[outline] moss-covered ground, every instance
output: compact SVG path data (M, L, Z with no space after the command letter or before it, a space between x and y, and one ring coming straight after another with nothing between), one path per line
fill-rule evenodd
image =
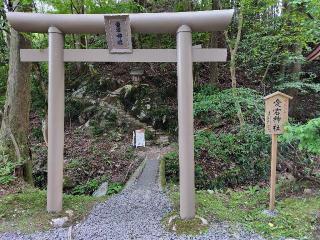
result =
M19 193L9 194L0 198L0 232L7 232L18 231L26 233L31 233L37 231L47 230L51 228L51 220L55 218L68 216L65 211L69 210L73 210L73 216L69 218L68 224L73 224L83 219L96 203L106 200L106 197L97 198L83 195L76 196L72 195L63 195L63 211L60 213L48 213L46 210L46 192L44 191L32 188L28 188Z
M177 234L179 235L183 234L187 235L191 235L193 236L205 233L208 229L208 225L207 224L203 224L201 220L198 218L191 219L187 220L183 220L179 217L179 213L175 211L170 213L165 216L162 222L165 227L166 231L173 231ZM174 217L174 219L170 221L170 217Z
M262 235L268 239L280 239L284 238L305 239L320 239L320 196L319 192L306 196L291 196L278 199L276 207L278 214L276 217L270 217L262 212L268 208L269 197L267 188L252 187L246 190L202 191L196 192L197 210L197 214L208 219L210 221L217 220L230 222L232 224L240 224L248 230L256 232ZM171 192L171 198L177 210L179 202L179 195L177 190Z

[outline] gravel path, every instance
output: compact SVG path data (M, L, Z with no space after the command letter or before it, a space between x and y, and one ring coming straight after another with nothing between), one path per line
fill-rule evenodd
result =
M159 158L160 154L157 152L149 152L144 170L135 183L120 194L115 195L102 204L98 204L92 211L86 220L70 229L56 229L46 232L42 232L29 235L24 235L9 233L2 235L0 233L0 239L6 240L17 239L25 240L26 239L68 239L89 240L93 239L102 240L109 240L143 239L147 240L160 239L166 240L185 239L232 240L238 239L245 240L257 240L264 239L257 235L249 233L239 228L231 227L224 223L214 223L206 234L195 237L181 236L177 236L164 230L161 225L161 221L164 215L172 210L167 196L161 190L158 179Z

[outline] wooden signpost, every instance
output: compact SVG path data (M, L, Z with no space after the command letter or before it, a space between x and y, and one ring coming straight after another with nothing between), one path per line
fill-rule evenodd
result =
M272 138L271 157L271 166L270 189L270 197L269 210L274 212L275 206L275 197L276 175L277 153L277 135L282 134L284 130L284 126L288 121L288 117L289 101L292 97L280 92L276 92L265 97L265 130L266 134L271 134Z

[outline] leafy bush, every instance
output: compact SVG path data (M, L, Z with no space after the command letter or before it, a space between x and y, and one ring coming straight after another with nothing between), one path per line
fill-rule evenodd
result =
M31 131L32 138L33 137L36 139L41 141L43 139L43 135L42 128L38 127L34 128L32 128Z
M107 181L107 177L105 176L101 176L103 177L100 177L89 180L85 183L81 185L76 186L72 191L71 194L74 195L91 195L94 191L98 189L101 184L106 181ZM117 194L118 193L123 189L124 185L121 183L113 182L115 183L109 183L107 193L107 195Z
M232 133L224 133L216 134L211 131L205 131L197 132L195 138L195 164L196 186L199 189L212 189L226 187L232 187L244 184L251 184L267 178L269 174L269 157L268 153L269 147L269 137L265 135L263 130L257 128L252 125L246 125L243 129L239 129ZM165 163L167 181L178 182L179 173L178 154L174 152L168 154L164 157Z
M71 98L67 97L65 103L65 120L71 121L70 120L74 121L78 121L78 118L82 111L90 105L86 103L79 100L75 100Z
M164 155L163 159L165 163L165 172L166 180L171 182L178 183L179 179L179 162L178 153L174 151L175 152L166 153L168 154Z
M77 186L72 190L71 194L74 195L84 195L88 194L90 195L96 190L97 190L100 185L101 184L107 180L107 178L106 176L102 176L104 177L96 178L89 180L85 183Z
M281 138L282 141L289 142L294 142L298 141L299 143L299 147L301 150L305 150L313 154L320 154L320 118L316 118L311 120L307 123L302 125L289 125L285 127L285 132L283 136Z
M31 81L31 109L36 112L42 117L44 118L47 107L47 102L44 90L43 90L41 85L38 80L33 77Z
M232 89L227 89L220 92L211 87L205 87L196 93L195 92L194 101L194 115L196 120L205 125L213 125L214 127L221 126L228 124L238 124L237 111L235 104L236 100L232 92ZM237 91L237 99L241 107L245 121L250 124L258 125L262 123L263 119L264 109L264 105L262 96L255 91L251 89L243 88L239 88Z
M0 96L0 109L2 109L5 104L6 96L4 95L2 96Z
M8 162L2 165L1 164L0 171L0 184L6 185L10 183L14 180L15 177L13 175L14 169L15 167L13 163L12 162Z
M6 149L0 145L0 185L3 184L7 184L11 183L14 179L15 178L13 174L14 174L15 165L13 162L9 161L9 156L7 153Z
M119 193L123 188L124 187L123 184L119 183L111 183L108 187L107 195L110 195Z
M8 74L8 65L3 65L5 66L0 66L0 108L1 110L5 103L5 98L6 86Z

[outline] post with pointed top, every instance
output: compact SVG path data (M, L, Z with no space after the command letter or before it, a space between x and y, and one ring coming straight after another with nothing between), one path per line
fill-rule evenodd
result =
M64 37L61 31L55 27L50 27L48 30L49 38L48 53L49 51L48 70L49 74L48 99L48 173L47 200L47 212L58 212L62 210L63 186L63 161L64 139L64 84Z
M190 27L186 25L182 25L177 31L177 64L178 86L178 107L179 147L180 191L180 215L181 219L191 219L195 217L195 195L194 150L193 106L193 79L192 68L193 64L192 59L192 36Z
M292 97L280 92L276 92L265 97L265 130L266 134L271 134L272 138L271 157L271 164L270 187L270 196L269 209L269 213L274 214L275 206L275 199L276 177L277 153L277 135L282 134L284 130L284 126L288 121L289 100L293 98Z

